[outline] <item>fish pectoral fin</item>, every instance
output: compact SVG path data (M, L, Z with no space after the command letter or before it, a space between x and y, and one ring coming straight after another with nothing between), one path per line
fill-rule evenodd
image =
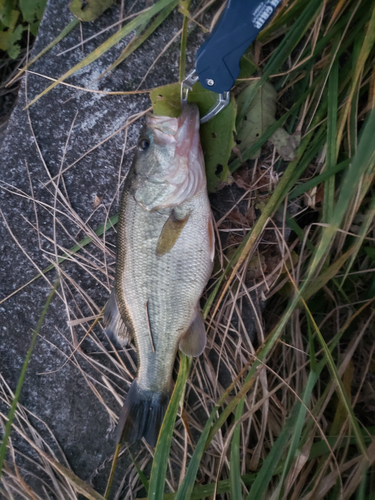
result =
M182 231L189 217L190 213L184 213L177 208L174 208L171 212L169 217L165 223L162 230L157 243L156 253L159 257L171 251Z
M132 328L128 325L126 323L122 317L118 308L115 293L115 286L112 291L109 299L106 305L104 312L103 321L106 328L106 332L111 341L115 343L119 343L123 346L127 345L130 341L133 335L132 332Z
M203 319L199 310L197 308L194 318L187 331L185 332L180 340L179 349L186 355L196 357L203 353L206 344L207 339L205 327Z

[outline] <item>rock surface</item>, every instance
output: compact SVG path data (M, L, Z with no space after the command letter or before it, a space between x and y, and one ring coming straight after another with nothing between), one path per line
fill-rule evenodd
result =
M12 115L1 151L0 280L0 302L27 283L59 255L85 237L89 228L95 229L116 213L119 186L132 160L132 152L124 152L136 143L142 120L116 134L133 115L150 107L148 94L113 96L81 91L61 84L25 111L24 106L51 83L46 79L29 72L22 84L17 105ZM106 279L105 270L109 267L108 275L113 276L113 253L99 241L79 253L78 263L67 262L61 266L62 284L49 309L31 360L22 392L20 402L50 427L73 470L87 482L95 474L92 484L103 494L109 466L94 474L113 451L112 431L114 424L109 411L118 412L121 406L104 384L102 374L109 378L122 397L127 389L118 379L127 372L114 357L110 358L99 347L102 341L108 347L104 333L99 328L95 342L92 338L83 342L81 354L76 353L75 360L64 363L85 332L80 326L68 327L66 321L98 314L108 298L111 283ZM14 392L31 338L31 330L35 327L51 287L56 279L56 271L52 270L0 304L0 372ZM98 80L103 71L119 56L133 34L121 41L104 56L72 76L68 81L72 85L98 90L121 91L136 89L152 63L182 25L182 16L176 10L140 48L115 70ZM120 19L120 5L115 5L104 13L98 20L78 26L65 38L31 67L31 71L53 78L57 78L81 60L117 30L117 25L82 46L64 54L60 53L106 28ZM32 53L31 58L52 41L73 18L65 2L49 0ZM143 89L178 81L179 39L158 61L142 84ZM192 65L195 50L203 41L198 33L195 42L189 44L188 65ZM44 184L73 162L77 162L59 178L58 184ZM41 492L41 483L29 475L28 483ZM18 456L17 462L33 472L33 466ZM115 242L113 229L105 236L109 245ZM93 391L98 391L108 406L107 412ZM33 454L13 435L18 448ZM47 436L46 428L34 420L42 435ZM129 14L133 2L125 2L125 16ZM103 197L101 204L94 210L93 203ZM6 405L1 405L1 412L7 413ZM88 152L102 142L92 153Z

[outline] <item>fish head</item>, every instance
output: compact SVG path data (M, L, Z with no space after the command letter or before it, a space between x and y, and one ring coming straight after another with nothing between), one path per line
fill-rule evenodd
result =
M135 182L134 197L141 206L148 211L172 208L192 199L194 195L206 188L206 180L203 154L200 141L199 130L199 110L195 104L188 104L183 107L180 117L176 118L152 115L147 116L146 126L138 142L137 153L135 161Z

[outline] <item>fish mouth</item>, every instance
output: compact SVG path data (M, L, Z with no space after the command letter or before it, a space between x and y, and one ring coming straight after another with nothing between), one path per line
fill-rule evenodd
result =
M165 208L179 205L184 202L190 200L199 192L206 189L206 180L203 154L201 146L199 132L200 124L198 107L194 104L185 104L178 118L151 115L147 116L147 124L151 131L154 143L157 147L157 154L161 154L163 167L160 173L147 180L155 185L155 181L160 181L161 186L164 182L165 190L158 203L152 204L153 208Z
M200 144L199 127L200 129L199 110L196 104L185 104L182 109L182 111L178 119L178 130L176 136L176 146L175 155L179 155L181 157L188 157L190 151L200 148Z
M154 135L154 143L160 146L166 146L170 144L176 144L177 153L182 156L186 155L189 148L197 138L199 143L199 128L200 124L199 119L199 110L196 104L184 104L179 118L174 118L149 114L146 119L148 128L149 126L152 130Z

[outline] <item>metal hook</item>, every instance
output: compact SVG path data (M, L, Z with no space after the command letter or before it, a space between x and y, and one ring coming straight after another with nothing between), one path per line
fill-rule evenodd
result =
M210 109L206 115L200 119L200 123L205 123L211 119L215 116L221 111L229 104L230 96L230 91L218 94L218 99L214 106ZM186 77L182 82L181 87L181 104L183 105L187 103L188 97L188 93L192 88L192 87L199 79L195 69L192 69Z
M192 87L199 79L195 69L192 69L182 82L181 87L181 103L186 105L188 97L188 92L193 89L192 88Z
M208 121L218 114L220 112L229 104L230 98L230 91L218 94L218 99L215 104L209 111L205 116L200 119L200 123L204 123Z

